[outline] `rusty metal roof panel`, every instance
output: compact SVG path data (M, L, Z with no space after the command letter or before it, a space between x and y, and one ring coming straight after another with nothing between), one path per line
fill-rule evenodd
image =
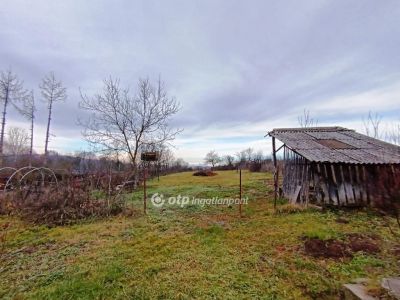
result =
M320 162L343 163L372 164L400 164L400 147L389 143L372 138L356 132L352 130L340 127L315 127L311 128L286 128L275 129L268 134L274 137L281 141L287 146L310 161Z

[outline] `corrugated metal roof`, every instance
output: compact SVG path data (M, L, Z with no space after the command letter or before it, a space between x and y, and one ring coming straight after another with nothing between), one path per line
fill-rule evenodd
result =
M311 127L307 128L277 128L267 134L278 139L291 149L310 161L317 162L346 163L363 164L400 164L400 147L380 140L375 139L346 128L340 127ZM347 150L342 143L350 145ZM321 140L331 140L322 143L318 142ZM335 148L334 144L341 145L341 147ZM342 142L341 144L334 141Z

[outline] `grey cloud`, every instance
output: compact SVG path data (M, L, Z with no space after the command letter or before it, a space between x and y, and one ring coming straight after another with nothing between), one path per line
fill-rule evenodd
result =
M101 80L110 75L118 77L134 90L138 77L149 76L154 79L161 75L172 92L182 104L183 110L173 122L177 126L186 128L190 132L210 126L255 122L273 118L278 119L289 112L298 111L335 97L351 95L386 86L400 80L400 20L400 2L394 0L382 1L228 1L64 1L7 1L0 7L0 70L12 66L29 88L36 88L37 99L41 97L37 87L42 76L52 70L68 89L67 103L57 105L55 112L54 129L70 134L71 130L81 131L75 124L78 113L79 87L90 95L101 88ZM42 105L38 118L39 124L45 124L46 111ZM350 114L342 114L346 118L356 118ZM370 109L380 110L378 105Z

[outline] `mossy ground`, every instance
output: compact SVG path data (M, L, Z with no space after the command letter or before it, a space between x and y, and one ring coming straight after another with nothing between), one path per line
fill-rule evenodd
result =
M148 215L138 213L130 217L119 216L101 220L93 220L70 226L49 228L25 223L16 218L0 216L0 226L10 221L11 225L0 255L0 298L11 299L159 299L235 299L239 298L286 299L336 298L342 284L360 277L378 278L390 275L399 275L399 260L391 250L398 242L380 217L366 211L330 211L324 212L305 210L293 213L273 213L271 174L244 172L243 177L244 196L249 197L249 204L243 207L243 217L239 219L237 206L198 206L189 205L182 208L170 204L157 209L149 203ZM212 177L196 177L188 173L174 174L149 181L149 196L156 192L168 197L180 194L196 198L238 197L238 174L234 171L222 171ZM305 255L302 237L317 237L322 239L339 238L349 233L375 234L380 237L382 250L378 255L357 254L353 257L340 260L313 258ZM142 192L138 191L126 197L138 212L142 207ZM345 224L336 222L337 217L346 218L349 222ZM392 229L397 230L393 222Z

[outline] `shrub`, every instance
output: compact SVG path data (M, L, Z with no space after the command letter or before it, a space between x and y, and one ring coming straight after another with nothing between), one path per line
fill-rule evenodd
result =
M108 199L97 199L87 186L74 187L74 184L62 183L57 186L47 187L38 189L31 186L27 189L22 189L13 191L6 193L0 201L0 213L5 214L15 214L20 216L25 220L39 224L45 224L49 226L62 225L70 224L82 219L91 218L96 218L119 214L125 210L125 202L116 198Z

